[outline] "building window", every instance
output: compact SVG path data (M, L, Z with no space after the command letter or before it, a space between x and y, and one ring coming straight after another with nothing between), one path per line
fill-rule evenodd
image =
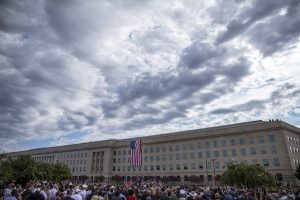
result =
M116 163L116 158L113 158L113 163Z
M261 150L261 154L263 155L267 154L267 152L265 148L266 147L262 147Z
M144 148L144 153L148 153L148 148Z
M172 152L173 150L173 146L171 144L169 147L169 152Z
M207 178L208 181L212 181L212 175L208 175Z
M194 169L192 170L196 169L196 164L195 163L191 163L191 169Z
M228 150L223 150L223 156L226 157L228 156L227 151Z
M160 147L156 147L156 152L159 153L160 151Z
M153 160L153 156L150 156L150 161L153 162L154 158Z
M117 170L115 169L117 168L113 167L113 171Z
M188 170L188 166L185 162L184 166L184 170Z
M219 157L219 151L214 151L214 156L215 158Z
M187 160L187 154L185 153L183 153L183 160Z
M144 165L144 171L148 171L148 166L146 165Z
M160 171L160 165L157 165L156 168L157 171Z
M164 152L166 152L166 147L164 145L162 148L163 153Z
M171 154L169 154L169 160L172 161L173 159L173 155Z
M183 151L186 151L186 144L183 144L182 147Z
M250 149L251 155L256 155L256 151L255 147L251 147Z
M158 154L156 157L156 161L160 161L160 156Z
M240 141L240 145L244 145L245 143L245 142L244 138L240 138L239 141Z
M227 145L227 141L226 140L222 140L221 145L222 143L222 147L225 147Z
M123 150L123 155L126 155L126 150ZM125 170L124 169L124 171L125 171Z
M166 161L166 155L163 155L162 158L163 161Z
M278 158L274 158L274 160L273 158L274 166L280 166L280 160Z
M273 135L269 135L269 141L271 142L275 142L275 136Z
M212 166L211 162L207 162L207 169L211 169L212 167Z
M216 169L220 169L220 162L218 161L215 162L215 167Z
M269 167L268 159L263 159L263 166L267 167L268 165Z
M173 169L173 165L171 163L169 166L169 170L172 171Z
M201 163L203 162L199 163L199 169L203 169L203 163Z
M202 152L198 152L198 159L202 159Z
M210 152L211 151L206 151L206 158L210 158L211 157Z
M243 148L241 150L241 156L246 156L246 150L247 149Z
M259 136L259 143L264 143L264 136Z
M231 139L230 142L231 145L235 145L235 139Z
M176 151L179 151L180 149L179 145L177 143L176 147Z
M218 141L213 141L213 147L216 148L218 147Z
M236 149L232 149L232 156L237 156L237 152Z
M192 159L194 159L195 158L194 153L190 153L191 160Z
M255 144L255 142L254 137L249 137L249 144Z
M152 147L150 147L150 153L153 153L154 152L154 148Z
M194 143L190 143L189 147L191 151L192 150L194 149Z
M150 165L150 171L153 171L154 170L154 166L152 165Z
M176 164L176 169L179 170L180 170L180 164Z
M202 149L202 143L198 143L198 145L197 143L198 149Z
M210 142L205 142L205 148L210 148Z
M116 151L114 151L114 156L116 156ZM71 158L72 158L72 157L71 156Z
M252 162L252 164L255 164L259 162L255 159L253 159Z
M164 164L162 168L163 168L163 171L166 171L166 165Z
M148 157L146 155L144 158L145 163L146 162L148 161Z
M180 155L178 154L176 154L176 160L180 160Z

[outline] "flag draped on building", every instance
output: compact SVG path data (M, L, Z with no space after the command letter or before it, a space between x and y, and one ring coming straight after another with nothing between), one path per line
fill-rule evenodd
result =
M130 141L131 158L131 166L134 167L138 167L142 166L142 151L141 140L133 140L135 141Z

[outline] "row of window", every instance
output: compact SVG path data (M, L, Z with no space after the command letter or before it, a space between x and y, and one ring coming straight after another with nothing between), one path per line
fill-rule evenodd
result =
M65 161L58 161L58 163L63 163L68 165L71 164L69 165L73 165L78 164L76 165L82 164L80 165L85 164L86 164L86 160L67 160Z
M80 152L82 153L78 152L76 153L70 153L60 154L58 155L58 159L71 158L80 158L87 157L88 154L85 152L86 153Z
M299 144L299 139L291 136L287 136L287 138L288 142L299 145L300 143Z
M198 163L194 163L186 164L188 163L180 164L181 163L176 164L172 164L166 165L167 164L159 165L144 165L143 168L143 171L158 171L163 170L161 171L171 170L169 171L178 170L188 170L209 169L219 169L227 167L228 161L224 161L222 166L221 167L221 162L217 161L213 162L209 161L204 163L202 162ZM121 166L117 167L113 167L113 171L121 171L125 172L127 167L127 171L131 171L131 169L134 171L138 170L138 172L142 170L141 168L136 169L129 166ZM269 159L262 159L260 163L262 165L265 167L269 167L270 166ZM280 166L280 161L278 158L274 158L273 161L273 166L278 167ZM251 160L252 164L256 164L260 162L259 161L255 159ZM247 165L248 161L246 160L241 160L243 161L239 161L239 163L246 163Z
M250 147L250 149L248 149L248 153L246 148L241 148L238 153L237 149L217 151L212 151L198 152L197 155L193 152L189 153L175 154L164 155L148 156L144 156L143 158L144 162L146 162L151 161L149 162L158 161L163 161L182 160L187 160L192 159L190 160L196 159L196 156L197 156L198 159L203 159L205 154L205 158L211 158L228 157L230 156L235 157L239 155L242 156L250 155L254 155L258 154L265 155L268 153L266 147L260 147L258 151L255 147ZM126 156L121 158L119 157L117 158L113 158L113 163L117 163L126 162ZM271 146L270 150L271 154L277 154L277 150L276 146ZM127 157L127 162L130 163L130 157Z
M233 139L227 140L223 140L207 141L202 143L200 142L196 144L197 143L181 144L171 145L167 147L166 146L148 147L143 147L144 153L157 153L169 151L169 152L176 151L194 150L195 148L200 149L204 147L207 149L213 147L213 148L224 147L228 146L228 144L231 146L236 145L239 143L241 145L245 145L246 143L246 139L244 138L239 138L239 140ZM265 143L268 138L268 142L274 143L275 141L275 136L273 135L269 135L266 137L267 136L249 137L248 140L248 144L254 144L258 143L260 144ZM126 151L127 150L117 150L119 151L114 151L114 156L118 155L118 156L122 155L126 155ZM130 152L130 151L127 152L128 156Z
M294 147L290 146L290 153L293 154L299 154L299 150L298 147Z
M86 167L70 167L70 168L72 171L72 173L79 172L86 172Z
M33 160L34 159L38 161L45 162L50 162L48 163L52 162L50 163L54 162L54 155L49 155L45 156L33 156Z

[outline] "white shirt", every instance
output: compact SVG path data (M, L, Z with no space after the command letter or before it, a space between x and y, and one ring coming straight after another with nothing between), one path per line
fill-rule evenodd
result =
M80 195L82 196L82 200L86 200L87 192L86 190L82 190L81 192L80 190Z
M79 194L77 193L71 196L71 198L73 198L75 200L82 200L82 196Z
M49 192L50 200L53 199L57 198L56 197L57 190L54 188L50 189Z

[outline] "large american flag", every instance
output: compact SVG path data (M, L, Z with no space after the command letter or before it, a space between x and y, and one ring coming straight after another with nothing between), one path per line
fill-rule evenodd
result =
M141 144L141 140L133 140L135 141L130 141L131 158L131 166L134 167L138 167L142 166L142 153Z

